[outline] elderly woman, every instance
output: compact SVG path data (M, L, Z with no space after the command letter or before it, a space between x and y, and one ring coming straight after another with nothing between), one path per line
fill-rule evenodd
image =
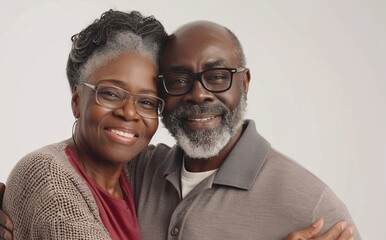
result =
M144 17L138 12L127 13L110 10L78 34L72 37L73 42L67 65L67 75L72 93L71 103L73 114L76 119L71 139L43 147L25 156L12 171L8 179L3 208L11 217L15 225L14 238L22 239L141 239L125 164L147 146L158 126L158 117L163 108L163 101L157 97L157 87L156 83L158 54L161 43L167 35L161 23L152 17Z

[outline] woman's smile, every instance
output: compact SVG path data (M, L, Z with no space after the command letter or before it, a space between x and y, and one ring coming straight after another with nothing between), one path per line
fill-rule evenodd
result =
M137 141L139 136L138 133L134 132L133 130L127 129L119 129L107 128L109 129L105 129L108 137L112 139L114 141L125 144L130 144L130 145L136 142Z

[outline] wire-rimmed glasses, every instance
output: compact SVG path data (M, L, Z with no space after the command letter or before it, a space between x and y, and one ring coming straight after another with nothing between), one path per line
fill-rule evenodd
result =
M164 102L161 98L148 94L134 94L127 91L121 88L114 86L106 84L101 84L95 85L87 83L82 83L86 86L90 88L95 91L96 102L101 106L110 109L115 109L123 107L128 97L133 97L137 113L141 116L147 118L156 118L161 115L164 107Z

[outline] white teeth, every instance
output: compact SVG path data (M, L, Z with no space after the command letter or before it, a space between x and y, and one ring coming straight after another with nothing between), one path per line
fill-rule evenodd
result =
M203 118L195 118L194 119L192 118L187 119L190 121L197 122L206 122L215 118L214 115L213 117Z
M135 136L136 135L120 131L113 129L110 131L120 136L128 138L134 138Z

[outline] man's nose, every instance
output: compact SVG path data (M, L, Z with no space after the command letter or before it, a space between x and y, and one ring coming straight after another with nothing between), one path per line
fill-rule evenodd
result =
M196 80L194 83L192 88L190 92L188 92L185 96L185 101L192 102L196 104L202 104L205 102L209 101L213 101L215 97L212 92L207 91L200 81Z

